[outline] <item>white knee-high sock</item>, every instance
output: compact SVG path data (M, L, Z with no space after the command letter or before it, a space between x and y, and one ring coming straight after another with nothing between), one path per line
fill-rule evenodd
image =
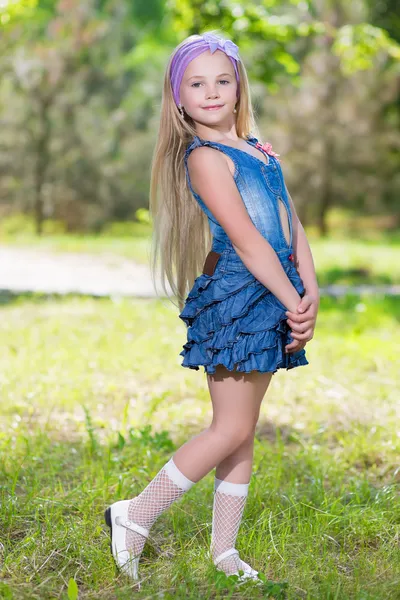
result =
M215 477L213 507L211 546L211 553L214 561L223 553L228 550L235 547L236 540L248 494L249 483L232 483ZM228 575L236 573L243 568L238 553L223 559L218 563L217 568L223 571Z
M189 479L180 471L171 457L154 478L138 496L132 499L128 507L128 518L139 525L148 529L150 529L159 515L194 485L194 482ZM143 536L136 532L127 529L126 534L126 547L135 557L141 554L146 540Z

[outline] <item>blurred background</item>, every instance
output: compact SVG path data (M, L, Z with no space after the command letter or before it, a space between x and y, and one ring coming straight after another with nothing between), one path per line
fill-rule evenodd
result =
M191 0L0 0L0 598L55 598L131 598L132 589L122 576L116 578L101 515L108 502L134 496L186 439L211 422L211 405L205 374L180 367L186 329L174 304L156 296L148 273L151 230L148 208L150 168L160 112L163 74L172 49L187 35L216 29L237 43L248 72L261 140L272 143L311 246L322 296L314 338L306 346L309 366L277 373L262 407L256 435L253 484L244 523L252 535L239 537L239 548L251 539L246 555L277 584L263 592L246 592L246 598L398 599L400 500L399 368L400 344L400 16L398 0ZM167 512L154 531L155 547L145 547L143 573L151 575L140 598L191 599L219 597L205 557L210 534L212 473L197 485L191 496Z
M0 5L1 103L0 189L1 233L4 238L83 232L89 234L133 235L137 221L145 222L148 205L149 170L159 115L162 77L170 52L185 36L216 27L238 44L249 74L256 113L263 139L272 143L282 158L282 165L301 220L313 236L359 235L371 239L395 239L399 227L400 151L400 18L396 0L341 0L221 2L138 0L90 0L34 1L3 0Z

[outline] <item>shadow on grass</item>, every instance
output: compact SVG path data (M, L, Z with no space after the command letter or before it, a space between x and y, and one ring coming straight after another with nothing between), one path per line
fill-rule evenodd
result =
M319 286L323 286L335 284L346 285L394 285L399 283L398 279L383 273L377 273L364 267L356 267L348 269L338 268L332 268L317 272L317 277Z
M70 293L66 294L31 292L14 292L10 290L0 289L0 307L12 304L19 304L25 302L30 302L38 304L49 302L60 301L58 302L67 301L73 299L88 298L96 300L100 300L109 299L109 297L96 295Z

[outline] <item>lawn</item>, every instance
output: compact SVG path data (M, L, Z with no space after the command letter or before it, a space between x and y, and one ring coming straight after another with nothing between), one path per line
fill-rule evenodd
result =
M0 598L21 600L158 598L185 600L220 598L355 599L360 600L400 598L400 453L398 359L400 352L400 298L364 297L322 298L315 336L306 348L310 365L276 373L264 400L257 429L253 476L237 546L244 559L266 575L264 588L240 587L217 575L207 556L211 531L213 471L163 514L152 529L152 543L147 545L141 559L142 589L138 592L123 575L116 575L102 513L109 502L137 495L181 444L211 422L211 406L204 372L181 368L179 352L185 340L185 326L177 317L177 308L166 300L66 298L23 296L1 305L0 336L1 341L0 502Z

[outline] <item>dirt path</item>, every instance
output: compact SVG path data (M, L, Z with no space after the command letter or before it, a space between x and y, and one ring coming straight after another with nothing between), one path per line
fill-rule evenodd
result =
M31 249L0 246L0 290L14 292L36 292L64 294L69 293L74 293L97 296L114 296L156 297L149 268L122 257L111 255L95 255L79 253L54 253L44 250ZM157 290L162 286L157 281Z
M149 266L137 264L125 258L112 255L98 255L71 253L53 253L43 250L0 246L0 292L36 292L61 294L74 293L95 296L157 297L150 274ZM347 293L400 295L400 285L385 285L381 286L367 285L348 286L338 285L330 285L319 288L321 295L341 296ZM162 293L161 284L157 279L157 289L160 296Z

